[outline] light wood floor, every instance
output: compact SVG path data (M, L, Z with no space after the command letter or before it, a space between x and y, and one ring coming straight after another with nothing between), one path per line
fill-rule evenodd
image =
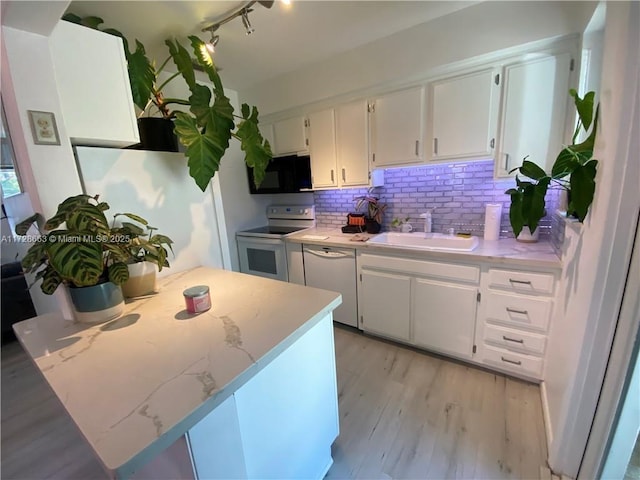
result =
M339 395L340 435L333 447L334 464L327 475L327 479L348 478L381 479L398 478L538 479L547 456L539 393L537 386L425 354L338 327L335 331ZM106 478L98 463L46 384L17 343L2 347L1 479L70 479L89 480Z

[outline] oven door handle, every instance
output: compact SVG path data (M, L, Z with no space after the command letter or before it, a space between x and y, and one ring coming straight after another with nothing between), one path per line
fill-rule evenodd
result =
M284 240L276 238L271 238L252 236L246 236L238 235L237 238L238 242L243 244L250 245L282 245Z

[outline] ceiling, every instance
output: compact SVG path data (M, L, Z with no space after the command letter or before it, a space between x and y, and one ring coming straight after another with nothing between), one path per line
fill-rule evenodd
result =
M269 10L257 3L248 17L256 31L251 35L246 35L240 17L218 28L220 40L216 48L215 62L223 70L221 74L226 86L238 91L283 74L288 73L346 51L477 3L476 1L327 1L293 0L291 5L286 5L277 0ZM134 38L141 41L152 58L159 64L168 56L164 40L172 36L185 40L187 35L197 35L204 40L211 38L209 32L201 32L202 28L215 23L247 3L242 1L72 1L67 11L82 16L96 15L104 20L103 28L111 27L120 30L132 44Z

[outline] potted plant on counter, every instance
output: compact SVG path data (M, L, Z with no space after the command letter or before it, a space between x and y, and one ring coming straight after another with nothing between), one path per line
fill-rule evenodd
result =
M137 223L122 221L120 227L113 229L121 232L130 239L127 246L130 256L127 263L129 274L127 281L122 284L122 290L125 297L132 298L154 293L158 290L156 284L157 272L161 272L163 267L170 267L167 248L173 253L172 247L173 241L168 237L159 233L155 233L157 229L148 225L148 221L137 215L129 213L122 213L114 215L114 225L118 217L123 216Z
M100 202L98 196L78 195L67 198L59 205L56 214L45 222L41 231L37 224L43 222L42 214L36 213L15 226L16 235L27 235L34 223L40 235L21 261L24 271L36 274L34 283L41 281L40 287L44 294L52 295L62 283L68 288L76 319L81 322L97 323L116 318L122 313L124 302L121 286L129 277L127 263L132 260L131 238L128 234L130 226L109 226L105 213L109 208L108 203ZM130 217L136 215L124 214Z
M369 233L375 234L380 232L382 224L384 211L386 210L387 205L381 202L378 197L371 195L371 188L367 195L358 196L353 199L356 201L356 211L359 212L362 208L366 208L365 215L366 232Z
M571 89L569 94L573 97L578 115L578 121L572 139L572 144L564 147L558 155L549 174L536 164L524 158L523 165L514 169L509 173L516 171L527 179L521 180L516 173L516 187L505 191L511 196L510 221L515 237L521 241L536 241L539 223L546 213L545 204L545 196L549 188L558 188L566 191L569 199L568 212L576 217L580 222L584 221L594 197L597 160L593 158L593 151L596 139L599 110L599 106L594 106L595 92L589 92L581 99L575 90ZM584 141L576 143L582 130L588 135Z

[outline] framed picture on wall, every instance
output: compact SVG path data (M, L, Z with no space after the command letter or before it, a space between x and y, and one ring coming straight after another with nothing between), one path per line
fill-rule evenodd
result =
M33 137L35 144L50 145L60 145L60 141L54 114L51 112L36 111L28 110L29 119Z

